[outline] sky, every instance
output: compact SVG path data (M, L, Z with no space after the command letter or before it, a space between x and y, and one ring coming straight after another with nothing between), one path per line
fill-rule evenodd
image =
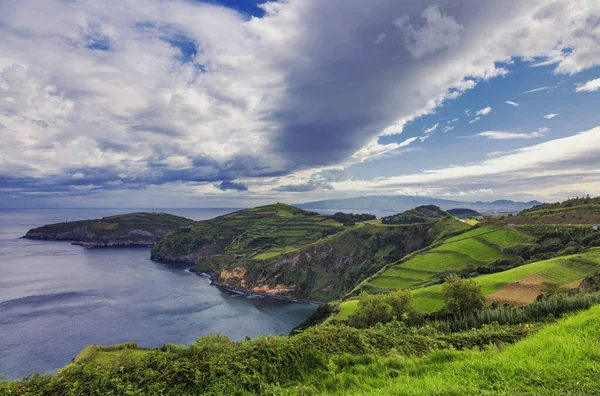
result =
M587 194L600 196L600 3L596 0L437 0L289 0L274 2L231 0L24 0L0 2L0 207L246 207L278 201L292 203L367 195L419 195L471 201L500 199L554 201Z

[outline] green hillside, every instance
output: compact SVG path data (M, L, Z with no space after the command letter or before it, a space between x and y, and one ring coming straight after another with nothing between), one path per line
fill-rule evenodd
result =
M192 224L193 221L182 217L163 213L133 213L106 217L100 219L76 221L51 224L29 230L24 238L32 239L65 240L80 242L85 245L103 247L101 246L142 245L151 245L166 235L180 227Z
M204 336L188 346L169 344L154 350L138 348L136 343L127 343L108 347L95 345L86 348L67 366L53 374L34 374L16 381L0 382L0 395L77 395L100 394L127 395L171 395L226 394L245 395L262 394L285 395L355 394L376 395L419 394L427 395L506 394L594 394L600 384L598 377L598 351L600 347L600 308L597 296L579 296L552 300L565 302L562 309L555 305L557 318L572 313L558 322L527 318L527 323L484 326L456 332L444 332L429 328L408 327L397 321L373 328L357 329L338 324L314 328L294 336L266 336L234 342L221 335ZM545 310L554 304L538 303L538 309Z
M506 271L492 274L477 276L474 280L482 286L483 292L487 296L502 289L507 284L518 281L529 275L538 275L558 285L564 285L582 279L600 269L600 249L596 248L586 253L561 257L529 264ZM434 312L443 308L442 285L435 285L429 287L413 290L415 306L423 312Z
M482 217L481 213L478 212L474 210L466 208L455 208L457 209L453 209L447 210L447 213L460 219L467 219L477 217Z
M187 257L219 254L235 256L239 258L248 258L270 250L275 251L284 247L292 249L312 242L343 230L342 224L331 220L329 216L318 215L289 205L279 203L235 212L204 221L196 222L173 233L156 245L152 252L152 257L159 259L183 260ZM278 250L278 255L284 251Z
M384 217L381 220L383 224L410 224L434 222L444 217L448 217L449 215L438 207L434 205L428 205L424 206L420 206L410 210L390 216Z
M275 204L236 212L205 221L201 221L179 229L155 245L152 251L152 258L160 261L183 261L195 266L197 271L209 272L220 285L262 293L323 301L339 298L363 280L386 265L427 246L447 234L468 227L457 220L447 216L432 217L430 221L411 224L381 224L368 215L346 215L339 213L329 216L314 213L283 204ZM427 214L444 213L438 209L427 209Z
M368 289L372 285L376 290L414 288L435 279L440 272L452 270L460 270L470 265L477 267L485 265L502 257L501 248L515 244L526 242L529 238L510 229L493 226L486 226L477 228L447 239L440 245L390 266L384 271L370 278L363 287Z
M341 368L330 377L322 376L307 382L316 384L323 394L398 395L468 395L472 394L501 395L585 395L596 394L600 386L597 370L598 366L596 351L600 349L600 307L596 306L590 310L562 320L557 324L546 328L520 342L505 348L492 348L482 351L438 351L424 358L404 359L393 355L385 358L358 361L354 364Z
M517 216L511 217L505 217L494 221L500 224L513 224L517 225L526 224L586 224L591 225L596 224L600 224L600 197L593 198L587 197L582 198L574 198L561 202L538 205L520 212Z

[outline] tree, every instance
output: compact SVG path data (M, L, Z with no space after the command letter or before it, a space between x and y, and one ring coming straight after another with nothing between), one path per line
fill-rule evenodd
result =
M394 318L401 320L406 316L410 316L414 311L412 303L412 294L408 291L398 291L385 295L381 294L375 295L371 295L363 292L359 296L358 310L348 318L349 325L358 328L370 327L378 323L386 323L390 321Z
M446 279L446 281L443 285L442 293L445 300L445 308L447 312L457 315L458 314L464 314L483 309L486 301L480 286L472 279L463 279L455 275L452 275Z
M389 322L392 318L392 306L380 295L370 295L363 292L359 296L358 310L348 318L349 325L358 328L362 328L372 326L377 323L384 323Z
M392 310L392 316L398 320L402 319L403 315L414 311L412 303L412 293L407 290L400 290L390 294L385 297L386 302L391 306Z

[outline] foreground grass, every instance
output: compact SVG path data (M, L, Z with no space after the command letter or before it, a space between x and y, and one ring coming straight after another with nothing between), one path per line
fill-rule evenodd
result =
M346 361L331 364L329 375L311 378L304 384L297 387L278 390L278 394L322 394L345 395L355 394L376 395L473 395L477 394L498 395L567 395L598 394L600 389L600 306L564 319L513 345L500 349L492 347L485 351L471 350L467 351L439 350L423 358L412 359L391 354L387 357L374 357L370 359L356 360L350 364Z

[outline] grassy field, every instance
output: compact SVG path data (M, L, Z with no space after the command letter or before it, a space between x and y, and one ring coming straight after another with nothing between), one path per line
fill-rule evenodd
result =
M439 350L423 358L413 359L393 355L367 360L343 367L339 371L303 382L313 384L312 389L320 394L387 395L560 395L586 395L597 394L600 387L598 368L600 344L600 305L562 320L515 344L500 349L490 348L484 351L472 350L465 351ZM302 386L298 389L286 394L303 393Z
M302 379L282 387L274 385L264 392L277 395L318 394L343 395L517 395L570 395L597 394L600 384L598 373L600 342L600 305L589 310L569 316L543 328L536 333L512 345L490 346L483 350L475 349L460 350L448 349L435 350L422 357L410 357L395 351L380 355L331 355L330 366L327 370L311 370ZM147 351L114 348L116 350L98 350L85 361L78 362L90 373L94 367L109 367L115 364L123 364L123 356L135 360L146 356Z
M341 304L341 309L337 316L336 315L336 319L341 320L347 320L350 315L357 309L358 305L358 300L351 300Z
M600 249L594 249L586 253L560 257L552 259L529 264L506 271L497 273L484 275L474 278L477 283L481 285L485 295L489 295L500 290L509 283L517 281L529 275L539 275L559 285L564 285L583 278L600 269ZM426 288L418 289L413 292L415 305L423 312L435 312L443 307L443 301L441 293L442 285L436 285ZM341 308L344 309L344 303Z
M153 234L154 239L161 237L174 230L182 226L191 225L193 221L182 217L163 213L149 213L135 213L111 216L100 219L58 223L45 225L31 230L27 233L26 237L31 238L40 238L44 239L44 235L50 237L57 234L65 234L74 233L71 235L64 235L57 239L78 240L101 240L116 239L126 237L133 238L144 239L145 235L135 234L130 234L131 231L145 231ZM81 228L85 228L88 233L72 232Z
M468 265L483 266L495 260L502 258L501 249L507 246L528 241L528 237L511 229L494 226L478 227L447 239L439 246L408 258L388 267L387 269L364 282L361 287L374 289L380 291L416 288L434 279L439 272L446 270L460 270ZM353 313L357 306L351 299L341 304L342 311L336 315L336 319L346 318ZM453 224L458 223L465 227L464 223L453 220L451 229L455 229ZM434 298L430 298L432 302L436 301L437 293ZM438 307L437 303L432 303L431 307ZM419 290L426 296L428 292Z
M234 256L238 258L252 258L262 260L274 257L287 251L287 248L296 248L316 241L320 239L336 233L346 228L342 224L332 220L327 216L320 215L285 204L273 204L235 212L209 220L197 222L185 229L179 230L171 234L156 246L153 252L173 257L184 256L196 253L207 245L216 246L218 250L222 250L222 254Z
M378 287L393 289L403 289L416 287L434 279L437 273L447 270L459 270L469 265L482 266L502 257L501 249L506 246L525 241L529 238L510 229L492 226L485 226L471 230L446 240L439 246L390 267L385 271L371 279L369 283Z

